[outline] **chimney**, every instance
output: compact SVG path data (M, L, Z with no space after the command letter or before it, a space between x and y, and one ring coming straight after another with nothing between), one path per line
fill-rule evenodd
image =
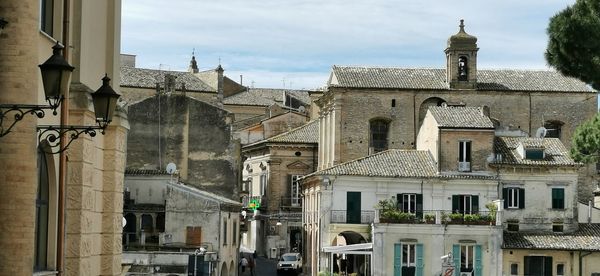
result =
M217 73L217 85L218 101L221 105L223 102L224 94L224 73L223 75L224 70L220 64L219 64L217 68L215 69Z

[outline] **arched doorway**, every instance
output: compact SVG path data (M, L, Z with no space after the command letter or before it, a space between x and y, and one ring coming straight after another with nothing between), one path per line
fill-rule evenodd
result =
M368 275L369 266L370 266L367 262L367 258L363 255L337 254L333 254L333 272L340 274L345 273L345 275L350 275L355 272L358 275ZM351 231L345 231L340 233L336 236L332 242L332 246L340 246L356 244L367 243L366 239L360 234L352 231Z
M223 262L221 268L220 275L223 276L228 276L228 272L227 265L225 262Z
M124 239L123 243L127 245L132 242L136 242L137 238L136 236L137 226L136 218L135 214L131 213L126 213L125 218L127 222L123 230Z

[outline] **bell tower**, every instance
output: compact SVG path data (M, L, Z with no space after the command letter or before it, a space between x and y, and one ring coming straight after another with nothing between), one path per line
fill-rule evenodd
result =
M460 19L459 32L448 39L447 46L445 52L447 61L446 72L446 80L450 89L476 89L477 79L477 37L467 34L464 29L464 20Z

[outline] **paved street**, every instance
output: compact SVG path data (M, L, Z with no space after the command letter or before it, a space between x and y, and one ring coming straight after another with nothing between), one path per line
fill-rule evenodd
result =
M256 266L254 275L257 276L273 276L277 275L276 267L277 263L277 259L268 259L264 257L258 257L256 262ZM249 276L251 275L249 270L246 270L244 274L240 272L239 276Z

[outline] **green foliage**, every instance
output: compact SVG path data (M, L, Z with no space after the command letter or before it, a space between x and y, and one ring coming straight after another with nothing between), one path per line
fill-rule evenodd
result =
M463 219L463 214L459 213L453 213L449 215L449 219L453 221L458 221Z
M469 222L474 222L482 220L482 217L478 214L465 214L464 217L464 221Z
M553 67L565 75L577 78L590 85L594 88L600 90L600 0L577 0L573 6L568 7L551 18L547 31L549 36L549 40L545 55L547 62Z
M485 206L489 211L489 216L488 216L489 221L495 221L498 207L497 206L494 202L490 202L485 205Z
M392 210L397 210L396 201L393 199L388 199L384 200L380 200L376 206L375 207L376 209L380 209L383 213L383 211Z
M425 221L434 221L435 219L435 214L429 213L425 214L424 217Z
M593 119L589 120L577 127L572 138L571 156L576 162L593 163L600 161L599 157L600 149L600 114L597 114Z

